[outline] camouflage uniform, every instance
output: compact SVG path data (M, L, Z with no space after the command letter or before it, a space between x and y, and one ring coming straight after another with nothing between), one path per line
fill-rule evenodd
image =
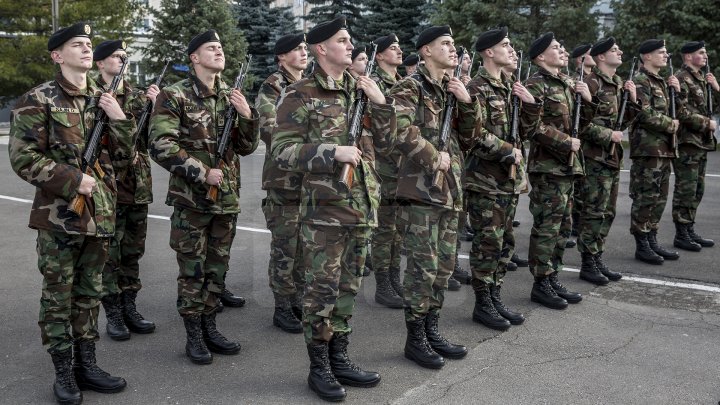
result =
M110 241L108 259L103 272L103 279L104 295L118 294L125 290L138 292L142 287L141 281L139 277L139 261L144 254L147 231L147 224L148 206L152 201L152 181L146 129L143 133L136 137L135 152L132 163L126 172L116 178L117 187L116 228L115 235ZM125 79L116 93L116 97L123 110L139 119L147 100L143 92L135 89ZM98 85L104 90L109 86L100 75L97 80Z
M107 257L108 242L115 232L116 174L128 167L133 151L135 124L133 119L110 121L101 145L98 160L104 176L92 170L97 186L80 217L68 211L69 202L74 199L82 179L80 155L84 152L86 135L92 130L101 91L95 82L88 77L86 89L78 89L58 73L54 81L47 82L31 90L19 99L12 114L9 149L10 161L14 171L22 178L37 187L29 223L30 228L38 230L37 248L39 269L44 278L40 307L39 324L44 347L51 353L64 351L72 347L73 340L98 340L97 321L99 301L102 290L102 270Z
M391 271L399 272L401 259L400 253L401 245L401 239L396 227L397 204L395 200L395 195L397 184L398 165L401 153L394 149L388 157L380 154L376 157L376 168L381 180L381 199L378 211L378 227L374 230L372 238L372 248L371 255L373 268L376 273L387 273ZM378 67L371 76L383 94L387 95L391 87L402 77L398 74L394 77Z
M293 77L282 65L278 71L269 76L260 87L255 105L260 117L260 136L266 146L262 177L262 189L267 190L267 196L261 204L268 228L272 234L268 271L270 288L276 296L288 297L294 301L302 297L305 281L304 270L302 264L302 247L299 242L300 222L300 213L302 173L285 171L278 168L271 156L272 140L272 133L275 126L276 102L282 90L295 81Z
M225 274L228 268L230 250L234 234L235 218L240 211L239 199L240 179L240 157L252 153L257 147L259 139L257 112L253 109L251 120L238 115L232 133L230 143L224 158L223 177L218 187L217 202L205 198L210 186L206 182L206 177L210 169L216 167L215 151L224 125L224 112L229 103L229 94L232 89L218 76L213 89L207 88L196 76L192 75L186 79L164 88L157 98L150 125L150 154L155 161L171 173L166 204L174 207L171 223L170 246L176 251L179 266L177 307L181 316L186 317L202 314L212 314L216 307L218 295L223 291Z
M574 177L584 175L582 151L576 152L572 167L568 166L571 147L572 112L574 103L573 81L563 74L553 75L540 66L526 83L526 87L533 96L538 104L524 104L521 112L523 128L530 141L530 146L527 170L532 188L530 195L530 210L534 218L529 247L529 263L531 272L537 277L546 276L562 269L565 245L571 229L571 205Z
M399 170L396 196L399 206L397 217L398 231L405 242L408 253L404 282L405 319L410 322L423 319L430 312L438 315L443 304L445 291L454 267L458 224L458 213L464 209L461 177L463 161L458 139L475 137L475 124L481 117L481 111L476 100L470 103L457 102L456 116L457 128L451 128L446 149L451 159L450 169L445 173L441 192L431 191L432 181L440 163L439 147L441 122L447 96L445 89L450 76L445 75L441 83L434 81L425 66L420 66L417 72L401 80L392 88L389 95L395 100L398 114L398 135L397 148L403 155Z
M578 234L578 250L582 253L588 253L595 255L604 251L605 240L615 217L619 183L619 176L623 158L623 144L612 142L611 138L619 112L622 94L623 80L617 75L610 77L594 66L590 75L585 76L584 81L588 86L593 98L593 104L583 104L584 115L591 116L592 120L580 135L585 163L585 177L581 183L580 198L583 202L579 215ZM622 131L638 112L638 105L627 100ZM615 154L610 156L610 149L615 144Z
M527 189L524 159L516 168L516 175L514 180L509 177L514 148L523 149L519 133L513 144L510 140L512 107L511 100L512 82L504 75L497 79L490 76L484 67L480 67L475 77L468 85L468 91L472 97L477 97L484 111L485 120L478 139L473 139L474 144L462 145L466 153L465 168L465 186L468 210L475 235L471 246L470 263L473 276L472 281L473 289L478 290L483 285L501 285L509 262L514 252L514 239L512 235L512 225L520 193Z
M710 117L707 119L706 80L702 72L694 72L688 66L684 66L676 76L680 82L682 97L687 100L687 108L691 114L689 119L682 121L678 132L679 156L672 162L675 175L675 182L672 205L672 216L674 222L684 224L694 224L697 210L704 193L705 181L704 180L707 162L707 151L715 151L717 144L714 134L709 130ZM716 91L713 96L718 96Z
M369 102L367 112L370 118L371 131L363 131L357 144L363 154L361 164L353 170L354 183L349 191L344 191L339 182L343 165L333 159L337 145L347 145L348 125L355 94L356 81L345 71L341 82L335 82L318 64L311 75L285 88L278 99L276 122L271 153L277 167L283 170L304 173L301 190L302 201L300 210L304 265L307 269L302 321L306 343L329 342L334 332L350 333L351 329L348 322L353 313L355 296L360 287L371 227L377 227L377 211L380 195L380 181L375 168L375 150L383 153L390 147L395 131L395 109L391 104L379 105Z

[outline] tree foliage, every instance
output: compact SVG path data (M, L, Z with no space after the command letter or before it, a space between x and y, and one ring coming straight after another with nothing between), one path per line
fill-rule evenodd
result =
M362 28L364 21L362 14L364 1L333 0L329 1L323 0L307 0L305 1L313 6L305 18L309 21L315 24L325 21L331 20L343 14L347 19L348 30L354 43L361 43L366 41Z
M368 42L378 37L393 33L397 34L402 49L406 54L413 53L416 37L422 30L430 25L429 18L430 4L425 0L366 0L366 7L367 13L364 17L364 23L362 27L362 36Z

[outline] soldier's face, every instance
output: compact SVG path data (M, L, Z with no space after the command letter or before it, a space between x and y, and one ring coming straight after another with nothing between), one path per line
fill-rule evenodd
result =
M97 62L99 70L109 75L115 76L121 74L120 70L122 65L122 58L127 58L127 53L123 50L117 50L111 55L101 61ZM126 64L126 71L128 66L127 64Z
M425 46L429 49L428 57L437 63L438 67L446 69L454 68L458 64L458 60L453 38L447 35L444 35L434 40Z
M352 63L348 69L358 75L364 75L365 70L367 66L368 58L367 53L361 52L352 62Z
M504 40L490 48L490 52L488 52L491 58L497 66L503 67L507 66L511 66L515 69L514 50L509 39L506 37Z
M352 51L354 48L352 44L350 36L347 30L342 29L333 36L321 44L321 45L325 51L325 56L327 61L335 65L342 66L345 68L349 67L353 63L352 56Z
M224 52L222 46L219 42L208 42L201 45L194 53L190 55L191 60L195 66L215 73L220 72L225 68L225 61Z
M601 55L605 64L615 68L619 67L622 63L622 57L623 53L617 45L613 45L610 50Z
M77 71L82 71L86 72L92 68L92 44L90 39L86 37L73 37L59 48L51 52L51 57L55 63L58 63L64 69L69 69Z
M553 68L561 68L567 65L567 54L561 44L557 41L553 40L548 48L539 56L538 55L538 60L544 62L548 67Z
M645 65L650 66L656 68L661 68L667 66L668 62L668 54L666 49L667 48L663 47L645 55L644 62Z
M594 60L590 55L590 54L589 50L585 55L584 66L587 67L591 67L596 66L596 62Z
M689 55L689 65L696 68L700 68L706 66L708 60L706 48L702 48L697 51Z
M415 73L417 70L418 65L417 64L415 65L406 66L406 71L407 75L411 75Z
M382 52L377 54L377 60L382 61L392 66L400 66L402 63L402 59L403 53L398 43L394 43Z
M278 57L282 64L293 69L299 70L303 70L307 68L308 62L308 50L306 43L303 42L291 51L284 54L278 56Z

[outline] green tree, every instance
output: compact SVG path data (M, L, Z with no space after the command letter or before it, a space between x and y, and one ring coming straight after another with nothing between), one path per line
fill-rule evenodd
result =
M223 74L224 79L231 84L238 72L240 63L244 61L247 45L243 34L237 27L236 21L232 14L230 4L223 0L162 0L160 10L156 13L155 25L151 33L152 40L144 51L146 72L160 72L166 60L171 59L176 67L181 65L189 66L189 58L187 54L187 45L193 37L210 29L215 29L221 39L224 51L226 68ZM184 73L175 70L167 74L165 82L171 83L185 77Z
M429 25L429 18L430 4L425 0L366 0L366 9L369 13L364 15L363 34L369 40L392 33L397 34L402 49L407 55L415 51L414 45L418 34Z
M5 35L0 40L0 79L0 106L6 106L11 101L33 87L53 77L55 69L47 51L47 40L52 33L51 16L51 1L30 1L19 4L15 1L0 0L0 22ZM110 37L131 40L131 34L140 17L145 10L139 0L79 0L71 2L60 2L59 27L65 27L80 21L85 21L91 24L95 32L93 44Z
M350 34L354 44L358 44L365 43L367 39L362 34L363 29L359 28L365 23L362 14L364 1L333 0L329 1L323 0L306 0L312 7L305 18L314 24L333 19L343 14L347 19L348 30Z
M270 8L271 0L251 0L247 1L236 1L235 10L239 28L243 30L253 57L250 73L256 78L250 94L253 98L263 80L277 69L274 52L274 45L281 36L299 31L296 25L296 20L289 7Z

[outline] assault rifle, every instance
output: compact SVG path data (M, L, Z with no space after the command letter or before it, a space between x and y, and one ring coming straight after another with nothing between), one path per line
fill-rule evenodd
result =
M580 93L576 93L575 95L573 117L573 124L571 130L571 138L577 138L579 130L580 118L582 103L582 96ZM581 64L580 75L578 80L582 82L584 78L584 61L586 57L584 54L581 60ZM575 152L571 151L570 156L568 162L568 166L571 167L574 165Z
M669 85L670 108L670 113L672 120L676 120L676 91L674 87L670 86ZM671 147L674 151L677 147L677 129L673 132L671 140ZM670 71L670 75L674 77L674 71L671 58L671 54L668 53L668 63Z
M516 146L519 134L519 121L520 99L518 95L512 95L512 111L510 127L511 129L508 139L513 146L514 149ZM516 77L520 78L522 73L523 51L518 51L518 60ZM515 180L516 176L517 166L520 162L514 162L509 169L509 175L510 179Z
M627 104L629 97L629 92L624 89L622 91L622 99L619 110L618 116L613 129L616 131L621 131L625 113L626 112ZM635 71L637 61L637 57L633 57L630 71L628 81L632 81ZM615 153L616 143L612 142L610 150L609 157L613 157Z
M710 83L706 83L706 108L707 106L706 115L710 120L714 120L713 115L713 91L712 87ZM705 66L706 70L705 75L710 74L709 59ZM708 131L710 140L713 140L715 134L711 131Z
M144 129L148 121L150 115L152 111L153 102L149 99L143 109L137 124L137 128L138 134L142 135ZM163 80L166 73L168 67L172 60L167 60L160 74L156 80L154 84L159 87Z
M100 152L100 146L109 118L104 110L99 107L95 117L96 121L82 156L81 167L81 171L85 174L92 176L93 170L95 170L101 180L105 177L105 173L98 163L97 159ZM86 201L86 196L78 193L70 203L67 209L80 217L85 209ZM122 80L127 62L127 57L121 56L122 61L119 73L112 79L108 93L115 94Z
M225 165L224 157L230 142L231 134L234 122L237 117L237 111L229 100L224 115L224 124L222 133L219 139L215 154L215 169L223 169ZM245 63L240 65L239 73L232 88L241 90L248 74L252 56L248 54ZM206 199L216 203L218 191L218 185L211 185L206 195Z

